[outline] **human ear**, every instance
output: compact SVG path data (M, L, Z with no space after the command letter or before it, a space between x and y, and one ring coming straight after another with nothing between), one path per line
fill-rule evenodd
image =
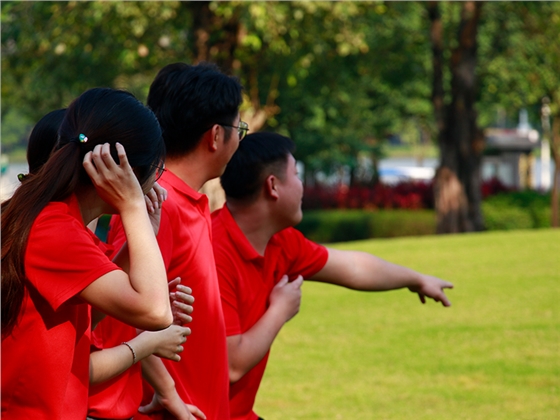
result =
M214 124L211 129L206 132L205 137L206 135L205 141L206 141L208 145L208 149L213 152L215 152L218 148L219 139L221 126L217 125L219 124Z
M271 174L266 178L265 183L265 189L266 195L270 197L275 200L279 199L278 184L278 180L275 176Z

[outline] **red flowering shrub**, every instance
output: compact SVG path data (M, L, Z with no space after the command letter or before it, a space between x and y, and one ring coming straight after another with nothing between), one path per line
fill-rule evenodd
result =
M387 185L379 183L372 187L360 186L349 187L345 185L330 187L317 186L305 188L303 203L304 209L341 209L345 208L358 209L420 209L433 208L433 195L431 183L412 182L404 182L394 185Z
M510 192L513 190L504 184L497 178L495 177L491 179L483 182L482 189L482 198L484 199L489 196L498 194L504 192Z
M341 185L330 187L318 185L311 187L306 186L304 190L303 208L308 210L315 209L434 209L433 182L407 181L392 185L380 183L373 186L353 186ZM482 183L482 198L504 192L512 191L499 180L495 178Z

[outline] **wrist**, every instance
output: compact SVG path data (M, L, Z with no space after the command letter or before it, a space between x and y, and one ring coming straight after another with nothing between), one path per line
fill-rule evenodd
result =
M275 303L277 304L270 304L268 311L272 319L276 320L276 324L281 328L284 323L291 318L292 312L289 306L285 305L280 302Z
M126 346L131 351L132 357L132 365L133 365L138 361L137 354L134 348L131 344L127 342L123 342L122 345Z
M136 215L142 213L147 213L147 208L144 200L130 200L125 202L117 208L118 212L122 218L126 217L130 215Z
M168 377L160 383L158 384L157 388L154 389L157 394L164 398L170 398L177 393L174 380L168 375L167 374Z
M413 292L417 290L421 289L423 282L423 278L421 274L417 272L410 270L412 271L411 275L411 279L407 287Z

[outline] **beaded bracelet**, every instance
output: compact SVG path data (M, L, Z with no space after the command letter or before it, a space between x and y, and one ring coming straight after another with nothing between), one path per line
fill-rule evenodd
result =
M128 343L126 342L121 343L126 346L131 350L133 358L133 364L135 364L137 360L136 353L132 346Z

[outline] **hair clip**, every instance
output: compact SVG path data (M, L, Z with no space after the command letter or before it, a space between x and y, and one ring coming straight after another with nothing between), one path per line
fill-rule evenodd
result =
M78 138L80 143L86 143L88 141L88 137L83 134L79 134L79 137Z
M20 182L24 182L28 177L28 174L20 173L17 176L17 177Z

